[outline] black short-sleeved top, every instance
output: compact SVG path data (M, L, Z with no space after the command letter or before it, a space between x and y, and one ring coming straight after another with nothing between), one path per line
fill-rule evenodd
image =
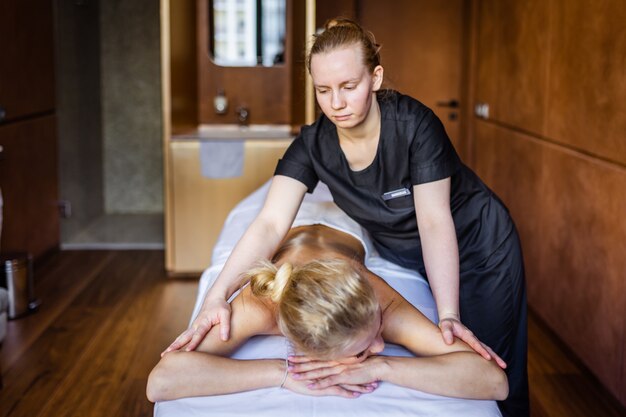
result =
M323 115L314 124L304 127L278 163L275 174L287 176L300 181L312 192L319 180L327 184L336 204L370 233L377 248L383 257L407 267L417 270L426 277L411 186L451 177L451 210L455 225L459 248L461 273L479 264L487 258L511 232L513 225L506 208L487 186L467 167L461 162L438 117L427 107L411 97L392 91L378 92L377 97L381 112L381 129L377 153L371 165L361 171L352 171L340 146L335 125ZM403 189L409 190L410 194L400 191L395 198L384 198L384 194Z

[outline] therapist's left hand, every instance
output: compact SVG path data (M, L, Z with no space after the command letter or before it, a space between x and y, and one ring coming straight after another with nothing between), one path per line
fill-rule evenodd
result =
M449 345L453 343L455 336L460 339L473 349L484 358L488 360L493 359L504 370L507 366L506 362L501 358L488 346L483 343L474 335L472 331L462 324L458 318L454 317L444 317L439 322L439 326L445 343Z

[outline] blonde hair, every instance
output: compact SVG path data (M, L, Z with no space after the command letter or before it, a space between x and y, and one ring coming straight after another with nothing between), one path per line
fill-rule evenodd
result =
M370 32L363 29L358 23L346 18L337 18L328 20L325 24L324 31L314 36L314 41L306 60L306 65L309 72L311 72L311 59L313 55L323 53L330 52L339 48L347 46L357 45L361 48L363 60L363 64L372 72L380 63L380 56L379 52L381 47L376 43L374 35Z
M351 342L353 338L369 326L376 315L379 305L371 285L349 262L340 260L317 260L297 268L286 262L278 268L268 261L246 273L246 279L250 280L251 291L255 296L269 298L276 304L278 325L281 331L299 350L308 355L325 358L337 357Z

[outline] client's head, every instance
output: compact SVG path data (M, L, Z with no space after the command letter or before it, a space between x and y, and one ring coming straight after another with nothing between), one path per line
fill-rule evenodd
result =
M365 353L378 353L383 347L381 336L382 320L380 308L371 285L349 262L338 260L317 260L298 267L285 262L279 268L268 262L248 272L252 293L257 296L270 298L276 304L278 324L281 331L301 352L309 356L327 359L335 359L361 356Z

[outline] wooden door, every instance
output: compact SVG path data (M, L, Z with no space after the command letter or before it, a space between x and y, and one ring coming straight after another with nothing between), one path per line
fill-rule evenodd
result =
M461 101L463 42L463 0L396 0L392 2L384 2L377 0L364 0L359 2L357 13L360 21L365 28L373 32L378 43L382 45L381 57L388 86L416 98L435 111L444 124L447 132L456 148L460 149L460 108L445 106L455 102L466 106Z

